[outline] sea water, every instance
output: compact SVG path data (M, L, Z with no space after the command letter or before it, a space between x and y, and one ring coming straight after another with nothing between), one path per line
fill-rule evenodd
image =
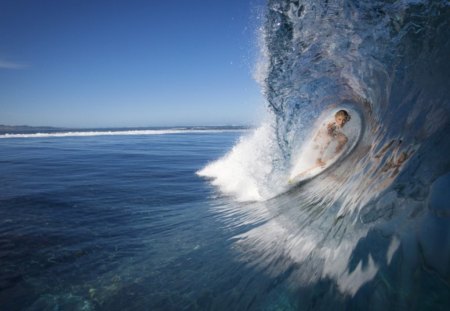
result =
M219 159L232 156L236 147L254 138L256 130L220 130L155 134L80 135L73 136L47 135L0 139L0 222L0 302L1 310L330 310L360 310L365 308L367 298L371 299L371 309L403 309L412 304L419 310L430 308L443 311L448 305L448 288L438 272L420 260L411 262L406 256L416 257L413 244L405 247L401 238L393 235L396 212L384 205L375 208L360 221L373 229L360 232L361 224L350 224L330 216L337 211L333 205L327 213L319 201L312 205L298 195L299 189L265 201L243 201L222 192L210 179L200 177L201 171ZM434 226L436 220L431 217L422 227ZM391 205L398 197L392 195L383 202ZM382 219L384 224L377 229L370 225ZM419 206L415 206L416 215L424 215ZM410 283L411 277L421 283Z
M257 128L244 133L225 131L175 131L74 134L10 136L0 140L0 208L2 225L0 229L0 308L7 310L417 310L450 310L450 304L450 128L450 61L450 4L446 1L412 0L377 1L367 0L268 0L261 28L261 59L256 72L269 107L266 119ZM361 119L360 138L351 152L326 170L302 184L285 188L293 165L303 145L317 129L313 126L324 112L344 108L357 112Z
M58 137L50 135L43 137L0 139L0 272L0 310L165 310L243 309L265 305L268 278L237 260L233 242L234 237L251 225L232 225L224 219L240 218L239 214L230 215L221 211L221 207L235 204L231 199L220 195L207 181L195 174L209 162L225 154L238 140L243 131L221 131L209 133L183 133L156 135L119 135L76 137Z

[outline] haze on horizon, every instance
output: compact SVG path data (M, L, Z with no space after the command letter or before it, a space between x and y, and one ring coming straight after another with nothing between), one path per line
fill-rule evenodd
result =
M258 54L257 33L263 0L236 0L213 2L204 0L146 1L83 1L79 0L51 1L16 0L0 2L0 124L16 125L68 127L127 127L197 125L252 125L260 119L264 105L259 85L252 78Z

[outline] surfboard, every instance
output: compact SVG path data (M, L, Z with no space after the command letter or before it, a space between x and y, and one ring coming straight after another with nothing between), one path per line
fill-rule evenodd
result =
M316 176L327 169L327 168L331 166L340 158L340 153L330 159L328 159L324 165L316 164L315 164L308 168L302 171L301 171L296 175L290 178L288 182L290 184L296 184L300 182L305 181L312 178Z
M319 118L314 127L314 131L310 139L303 144L294 159L291 171L289 175L288 184L291 186L308 181L328 169L338 161L348 155L355 147L360 139L362 128L362 121L360 115L355 111L346 107L334 109L325 113ZM336 153L335 150L337 145L337 141L333 140L331 142L322 154L322 160L326 163L323 165L317 164L316 161L320 156L320 148L317 147L322 143L313 139L318 137L319 132L326 128L327 124L333 121L335 113L340 109L344 109L348 111L351 116L351 120L341 129L342 133L349 139L340 152Z

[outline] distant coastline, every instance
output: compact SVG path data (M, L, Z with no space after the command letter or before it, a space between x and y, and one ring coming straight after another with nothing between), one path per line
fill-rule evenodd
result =
M102 132L113 132L136 131L145 131L152 130L150 131L167 130L190 130L199 131L206 130L204 131L219 130L247 130L253 128L252 126L238 125L205 126L184 126L148 127L113 127L107 128L103 127L99 128L69 128L45 126L33 126L21 125L17 126L13 125L0 125L0 135L17 134L27 134L46 133L50 134L57 133L65 133Z
M45 131L53 132L58 131L64 131L68 129L46 126L36 126L16 125L4 125L0 124L0 133L29 133Z

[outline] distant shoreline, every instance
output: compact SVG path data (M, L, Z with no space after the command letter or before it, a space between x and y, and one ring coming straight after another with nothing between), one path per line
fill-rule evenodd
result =
M233 125L211 126L173 126L157 127L153 126L145 127L112 127L108 128L104 127L98 128L68 128L44 126L26 126L24 125L18 126L0 125L0 135L34 134L75 133L98 132L107 132L111 133L118 132L127 132L150 131L184 130L187 131L198 131L235 130L247 130L253 128L252 126L237 126Z
M44 131L50 130L48 131L61 130L67 130L63 128L52 127L48 126L36 126L16 125L1 125L0 123L0 132L12 131L17 132L37 131L46 130Z

